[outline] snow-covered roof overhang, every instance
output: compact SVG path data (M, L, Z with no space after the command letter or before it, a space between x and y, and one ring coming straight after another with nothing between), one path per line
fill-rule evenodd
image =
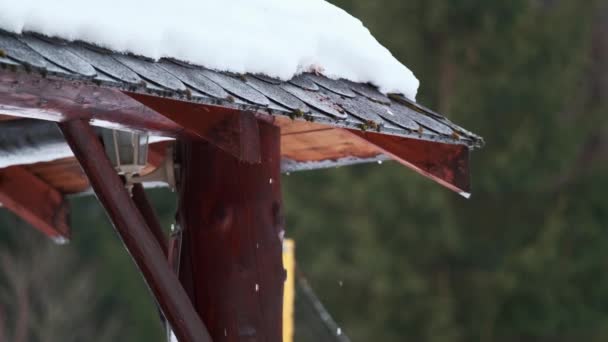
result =
M357 18L325 0L180 0L146 0L145 4L137 0L107 0L100 2L85 2L78 0L43 1L39 0L22 0L17 2L0 2L0 29L14 33L35 32L46 36L86 42L121 53L128 53L153 59L173 58L212 69L242 74L246 73L263 74L285 80L303 72L318 72L335 79L341 78L361 83L369 83L379 87L383 93L400 93L415 101L419 83L413 72L386 49Z
M89 116L93 124L104 127L147 130L159 135L175 137L181 134L192 134L205 137L207 127L198 127L197 117L221 113L233 116L237 113L252 113L259 119L272 121L283 128L283 159L287 170L310 169L386 159L390 156L428 176L433 176L428 161L422 160L409 164L394 151L399 139L432 143L442 147L451 146L468 151L483 145L482 138L453 123L446 118L400 95L386 96L371 85L331 79L317 74L305 73L286 81L260 75L220 72L166 57L157 61L115 52L80 42L71 42L30 33L17 35L0 30L0 114L22 117L41 118L52 121L63 121L68 117ZM219 146L246 160L246 141L232 141L226 146ZM382 136L393 137L392 147L379 140ZM235 120L245 120L238 114ZM456 187L456 191L469 191Z

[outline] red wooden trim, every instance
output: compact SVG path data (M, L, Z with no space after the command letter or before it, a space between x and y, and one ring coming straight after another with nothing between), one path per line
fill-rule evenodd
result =
M160 166L167 157L167 150L169 146L174 143L171 141L163 141L160 142L149 144L148 153L148 159L147 164L154 168L154 169Z
M70 240L70 230L68 218L69 206L60 192L50 186L23 167L17 166L12 166L0 171L0 201L5 207L40 231L59 243L64 243Z
M354 130L346 130L354 135L377 147L381 151L400 163L454 191L468 198L471 192L470 185L469 150L468 146L447 144L386 135L370 132L365 132Z
M214 341L253 341L282 342L282 299L285 274L282 264L282 243L283 221L280 182L280 129L267 123L260 122L261 164L244 163L210 144L203 141L182 141L178 147L181 170L179 193L178 219L183 229L183 240L180 278L209 330Z
M132 194L133 201L142 215L155 238L166 257L168 254L168 243L167 238L163 231L152 204L149 202L142 185L138 183L133 185Z
M254 114L227 108L206 106L182 101L134 93L126 93L134 99L184 127L190 132L238 158L244 161L256 163L260 161L259 135L257 121Z
M0 114L0 121L7 121L19 119L19 117L15 117L7 115Z
M56 241L62 243L69 241L71 233L68 218L69 206L60 192L50 186L26 169L18 166L14 166L0 170L0 202L8 209L40 231Z
M99 200L105 208L123 242L128 249L147 282L165 316L173 328L178 339L182 342L211 342L211 338L175 274L171 269L166 257L143 217L138 210L104 152L104 149L93 130L85 120L77 120L58 124L62 131L67 141L87 176Z
M188 137L202 138L245 161L252 162L259 162L259 148L257 122L254 114L226 108L201 105L170 99L124 92L114 89L99 87L81 82L60 80L45 78L32 74L17 73L6 70L0 70L0 113L20 117L26 117L58 122L80 119L90 120L94 126L140 130L145 130L169 136L182 135Z
M58 122L79 119L92 120L92 124L101 127L146 130L169 136L175 136L184 130L181 126L150 109L118 90L99 87L81 82L43 78L38 75L0 70L0 113L20 117L26 117Z

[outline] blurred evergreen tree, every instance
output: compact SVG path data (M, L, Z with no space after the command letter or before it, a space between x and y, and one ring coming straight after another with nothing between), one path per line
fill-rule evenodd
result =
M603 70L593 69L592 58L596 3L572 0L550 1L403 1L397 0L375 1L335 1L360 18L385 45L423 81L418 99L485 137L488 146L473 155L474 199L466 201L398 165L374 165L291 175L285 180L289 235L296 238L299 264L354 341L380 340L385 341L421 340L425 341L606 340L608 278L602 273L607 210L603 197L608 181L605 163L581 163L586 141L607 126L606 107L601 95L592 97L589 78Z

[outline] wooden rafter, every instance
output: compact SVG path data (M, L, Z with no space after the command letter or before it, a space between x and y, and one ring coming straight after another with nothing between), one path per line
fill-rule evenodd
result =
M381 151L400 163L431 179L452 190L457 192L465 197L469 197L471 192L470 185L469 152L469 147L462 145L456 145L412 139L369 132L364 132L353 130L347 130L353 135L376 147Z
M241 160L256 163L260 161L259 133L257 121L252 113L221 107L202 106L192 103L133 93L127 93L132 98L180 125L188 131L236 157Z
M70 229L68 219L69 206L60 192L53 188L23 167L14 166L0 170L0 201L5 207L43 233L58 242L67 242L70 237Z
M77 119L83 119L90 120L94 125L102 127L142 130L159 133L168 136L176 136L184 129L174 122L148 108L130 97L117 90L98 87L94 85L87 85L77 82L68 82L60 80L53 80L30 74L4 72L0 71L0 112L4 115L37 119L59 122Z

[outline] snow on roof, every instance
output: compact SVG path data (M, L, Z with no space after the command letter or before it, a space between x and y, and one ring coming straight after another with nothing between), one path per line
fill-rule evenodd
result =
M342 78L361 83L368 82L377 86L385 93L400 93L415 101L419 82L410 70L393 57L391 53L376 40L360 21L341 9L323 0L116 0L94 1L70 0L0 0L0 29L18 33L29 31L70 40L80 40L117 51L131 53L155 59L170 57L220 71L240 73L258 73L287 80L302 72L315 71L331 78Z

